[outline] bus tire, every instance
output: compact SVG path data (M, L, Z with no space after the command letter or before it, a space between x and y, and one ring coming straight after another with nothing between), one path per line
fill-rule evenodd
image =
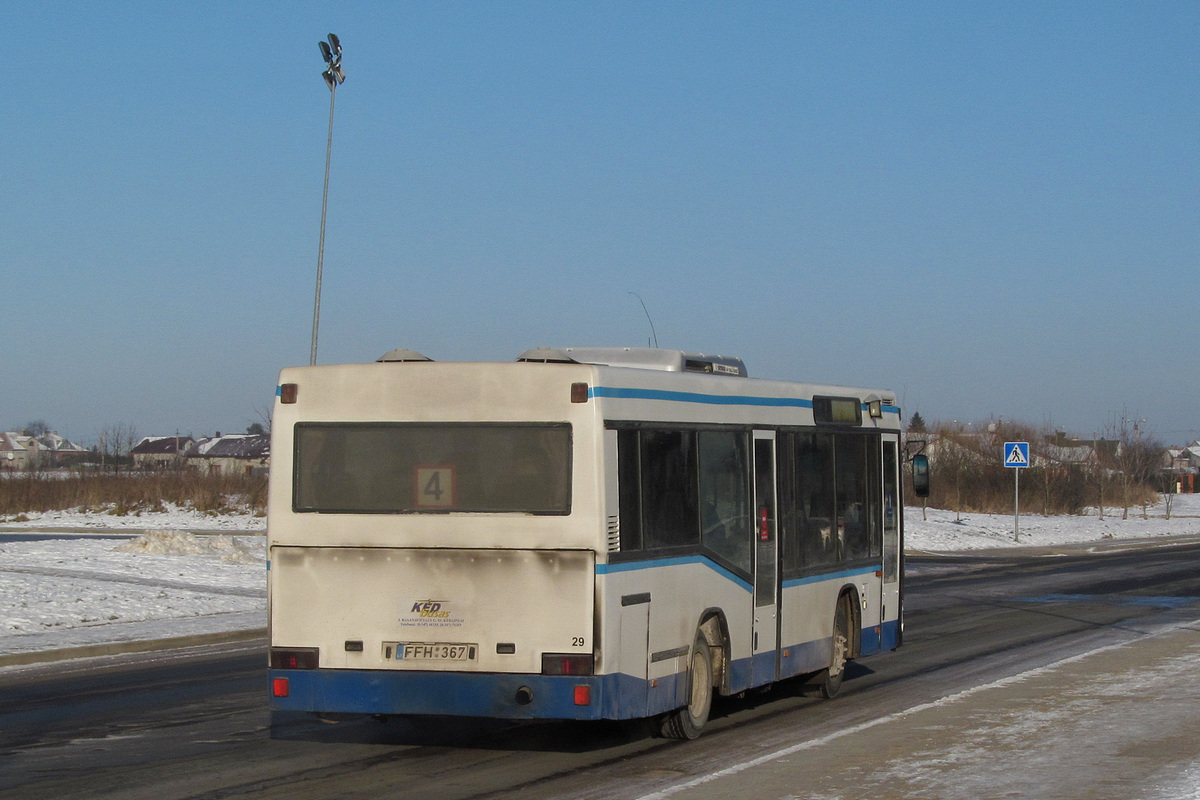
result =
M843 595L838 601L836 608L833 629L831 662L829 667L822 671L818 685L821 695L827 699L834 699L840 691L845 675L845 669L851 650L851 621L852 613L849 606L849 595Z
M692 650L688 672L689 688L689 701L686 706L668 713L663 719L661 732L664 737L689 740L697 738L701 733L709 717L713 696L713 674L710 648L704 635L698 632Z

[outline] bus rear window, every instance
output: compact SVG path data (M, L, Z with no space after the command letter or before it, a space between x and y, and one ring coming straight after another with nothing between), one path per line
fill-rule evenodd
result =
M568 423L298 423L295 427L293 509L298 512L381 513L517 512L535 514L565 515L570 513L571 429Z

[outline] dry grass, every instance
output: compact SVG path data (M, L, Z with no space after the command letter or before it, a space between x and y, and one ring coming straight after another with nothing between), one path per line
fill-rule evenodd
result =
M133 514L144 511L161 511L168 504L214 514L236 512L265 513L267 491L266 478L240 475L203 475L187 472L137 473L34 472L0 477L0 515L16 515L24 513L75 509L116 514Z

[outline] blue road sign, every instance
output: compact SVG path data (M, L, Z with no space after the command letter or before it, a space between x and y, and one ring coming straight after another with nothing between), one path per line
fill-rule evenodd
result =
M1004 445L1004 466L1012 468L1024 468L1030 466L1029 453L1029 446L1027 442L1006 442Z

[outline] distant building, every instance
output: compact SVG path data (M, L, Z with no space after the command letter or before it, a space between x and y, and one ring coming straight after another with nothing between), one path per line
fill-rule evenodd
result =
M1200 472L1200 440L1182 448L1168 448L1164 457L1164 471L1170 475L1174 482L1176 491L1183 493L1192 493L1196 491L1200 482L1197 477Z
M218 433L215 437L202 438L196 442L195 447L188 453L187 460L190 465L208 474L226 474L265 475L269 467L270 445L270 436L255 434L234 434L222 436Z
M24 437L12 432L0 432L0 468L11 470L27 470L31 464L31 458L36 458L36 450L32 454L25 440L31 437Z
M195 445L195 440L190 436L179 436L157 437L145 437L129 451L135 468L146 470L180 468L184 466L187 453Z
M41 446L40 450L42 455L48 457L49 462L58 467L81 463L90 456L90 451L83 447L66 439L55 432L49 432L37 438Z
M1094 461L1098 458L1108 462L1122 454L1122 444L1119 440L1102 438L1090 440L1074 438L1061 431L1056 431L1054 436L1046 438L1047 444L1060 449L1068 462L1079 463L1086 459L1081 459L1082 453L1091 452L1090 460Z
M0 469L22 470L57 467L80 462L86 459L89 454L88 450L52 432L37 436L22 432L0 432Z

